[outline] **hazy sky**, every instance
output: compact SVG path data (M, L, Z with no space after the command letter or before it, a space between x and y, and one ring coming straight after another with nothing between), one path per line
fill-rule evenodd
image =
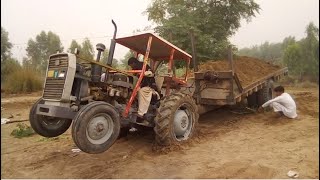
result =
M21 60L26 53L25 50L28 39L33 38L43 30L48 31L52 31L60 36L65 50L69 47L72 39L76 39L80 44L86 36L91 40L93 45L101 42L109 47L110 40L113 33L113 27L111 23L111 19L115 20L118 26L118 37L128 35L132 35L134 30L141 29L152 24L142 12L147 8L152 0L58 0L1 0L1 26L5 28L9 33L9 39L14 45L13 52L13 56ZM234 36L230 38L231 42L241 48L263 43L264 41L277 42L282 41L284 37L291 35L299 39L305 36L305 28L308 23L312 21L319 27L319 0L255 0L261 7L260 13L248 23L243 21L242 26ZM119 45L118 44L115 54L115 58L120 59L129 50Z

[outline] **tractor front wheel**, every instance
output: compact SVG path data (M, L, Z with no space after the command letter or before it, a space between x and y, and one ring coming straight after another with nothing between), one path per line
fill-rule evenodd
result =
M30 111L29 117L29 121L31 126L36 133L42 136L47 137L55 137L60 135L64 133L70 126L72 121L71 119L67 119L52 117L41 115L37 115L36 113L37 105L40 104L44 104L44 101L40 98L32 107Z
M86 105L78 111L77 115L74 117L72 127L72 137L75 143L79 149L87 153L94 154L101 153L105 151L111 147L117 139L119 135L120 131L120 120L118 111L111 105L105 102L97 101L98 102L93 102Z
M154 130L156 135L156 142L160 145L169 146L167 145L179 144L184 142L189 139L194 135L199 116L196 103L192 97L188 95L178 92L179 93L174 93L168 96L162 101L158 110L157 115L155 119L155 126Z

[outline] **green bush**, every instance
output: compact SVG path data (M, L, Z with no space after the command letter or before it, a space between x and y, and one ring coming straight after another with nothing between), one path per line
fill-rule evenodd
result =
M23 68L21 70L13 72L8 75L4 84L4 88L6 92L11 93L22 93L38 91L42 89L43 87L43 82L39 74L31 69Z
M35 134L35 133L31 127L23 123L18 123L17 126L17 128L12 131L11 134L13 136L17 138L27 137L32 135Z

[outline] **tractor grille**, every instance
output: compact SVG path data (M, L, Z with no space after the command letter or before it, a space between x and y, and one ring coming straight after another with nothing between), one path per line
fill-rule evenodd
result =
M49 59L48 66L48 70L43 96L44 99L60 100L62 96L63 91L68 67L68 55L66 54L64 55L60 55L54 56ZM58 75L63 72L64 72L64 77L58 77Z

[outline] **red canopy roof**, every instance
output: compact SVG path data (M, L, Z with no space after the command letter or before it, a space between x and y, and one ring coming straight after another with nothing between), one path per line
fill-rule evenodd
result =
M147 46L148 39L151 35L152 38L151 49L148 57L154 60L164 60L169 59L170 55L172 49L175 49L173 60L183 60L181 59L187 60L192 58L192 56L187 53L164 39L152 33L145 33L143 34L120 38L117 38L116 41L118 43L141 54L145 54Z

